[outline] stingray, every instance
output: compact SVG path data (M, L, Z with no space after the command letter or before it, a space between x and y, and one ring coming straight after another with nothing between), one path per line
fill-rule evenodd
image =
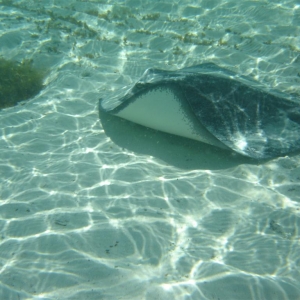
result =
M104 99L100 99L100 110L105 112L157 130L207 143L225 149L229 149L246 156L257 159L267 159L286 155L300 149L300 101L287 94L267 88L255 80L235 73L211 63L184 68L176 71L166 71L153 68L147 69L141 78L133 86L125 87L109 97Z

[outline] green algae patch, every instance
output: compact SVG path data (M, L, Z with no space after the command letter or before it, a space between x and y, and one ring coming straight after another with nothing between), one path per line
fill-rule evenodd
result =
M32 66L32 60L24 60L20 63L3 59L4 58L0 58L0 109L10 107L16 105L19 101L27 100L38 94L44 87L43 83L46 72L37 69Z

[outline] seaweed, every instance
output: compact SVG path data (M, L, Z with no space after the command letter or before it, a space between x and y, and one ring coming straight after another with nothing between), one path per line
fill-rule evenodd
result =
M0 57L0 109L16 105L19 101L27 100L38 94L44 87L43 82L46 72L37 69L32 66L32 60L25 59L20 63L14 61L6 60Z

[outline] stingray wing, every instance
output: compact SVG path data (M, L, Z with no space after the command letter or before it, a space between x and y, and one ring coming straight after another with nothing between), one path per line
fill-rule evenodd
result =
M300 149L300 106L298 102L293 100L287 95L282 93L269 91L254 80L238 75L230 71L212 64L205 64L174 71L165 71L154 69L148 69L137 83L130 88L126 88L111 98L100 100L100 109L113 114L152 128L198 140L223 148L226 146L239 153L254 158L270 158L287 154Z
M185 96L191 106L193 111L201 123L215 136L226 145L237 152L255 158L270 158L287 154L300 149L300 104L291 100L289 96L282 93L268 91L252 80L242 77L229 76L225 73L201 73L201 67L198 72L187 76L183 89L186 91Z

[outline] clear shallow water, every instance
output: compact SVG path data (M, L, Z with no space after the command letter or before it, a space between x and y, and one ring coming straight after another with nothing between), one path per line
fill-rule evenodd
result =
M300 8L295 1L220 1L149 2L133 1L38 1L2 1L0 8L0 55L7 59L33 59L35 66L50 69L45 88L40 95L21 105L0 111L1 136L0 143L0 228L1 232L0 255L0 299L300 299L299 275L300 259L300 161L299 154L260 163L208 146L149 130L122 120L98 113L98 98L109 95L113 90L136 81L147 67L157 67L170 70L210 61L256 79L269 86L287 92L299 95Z

